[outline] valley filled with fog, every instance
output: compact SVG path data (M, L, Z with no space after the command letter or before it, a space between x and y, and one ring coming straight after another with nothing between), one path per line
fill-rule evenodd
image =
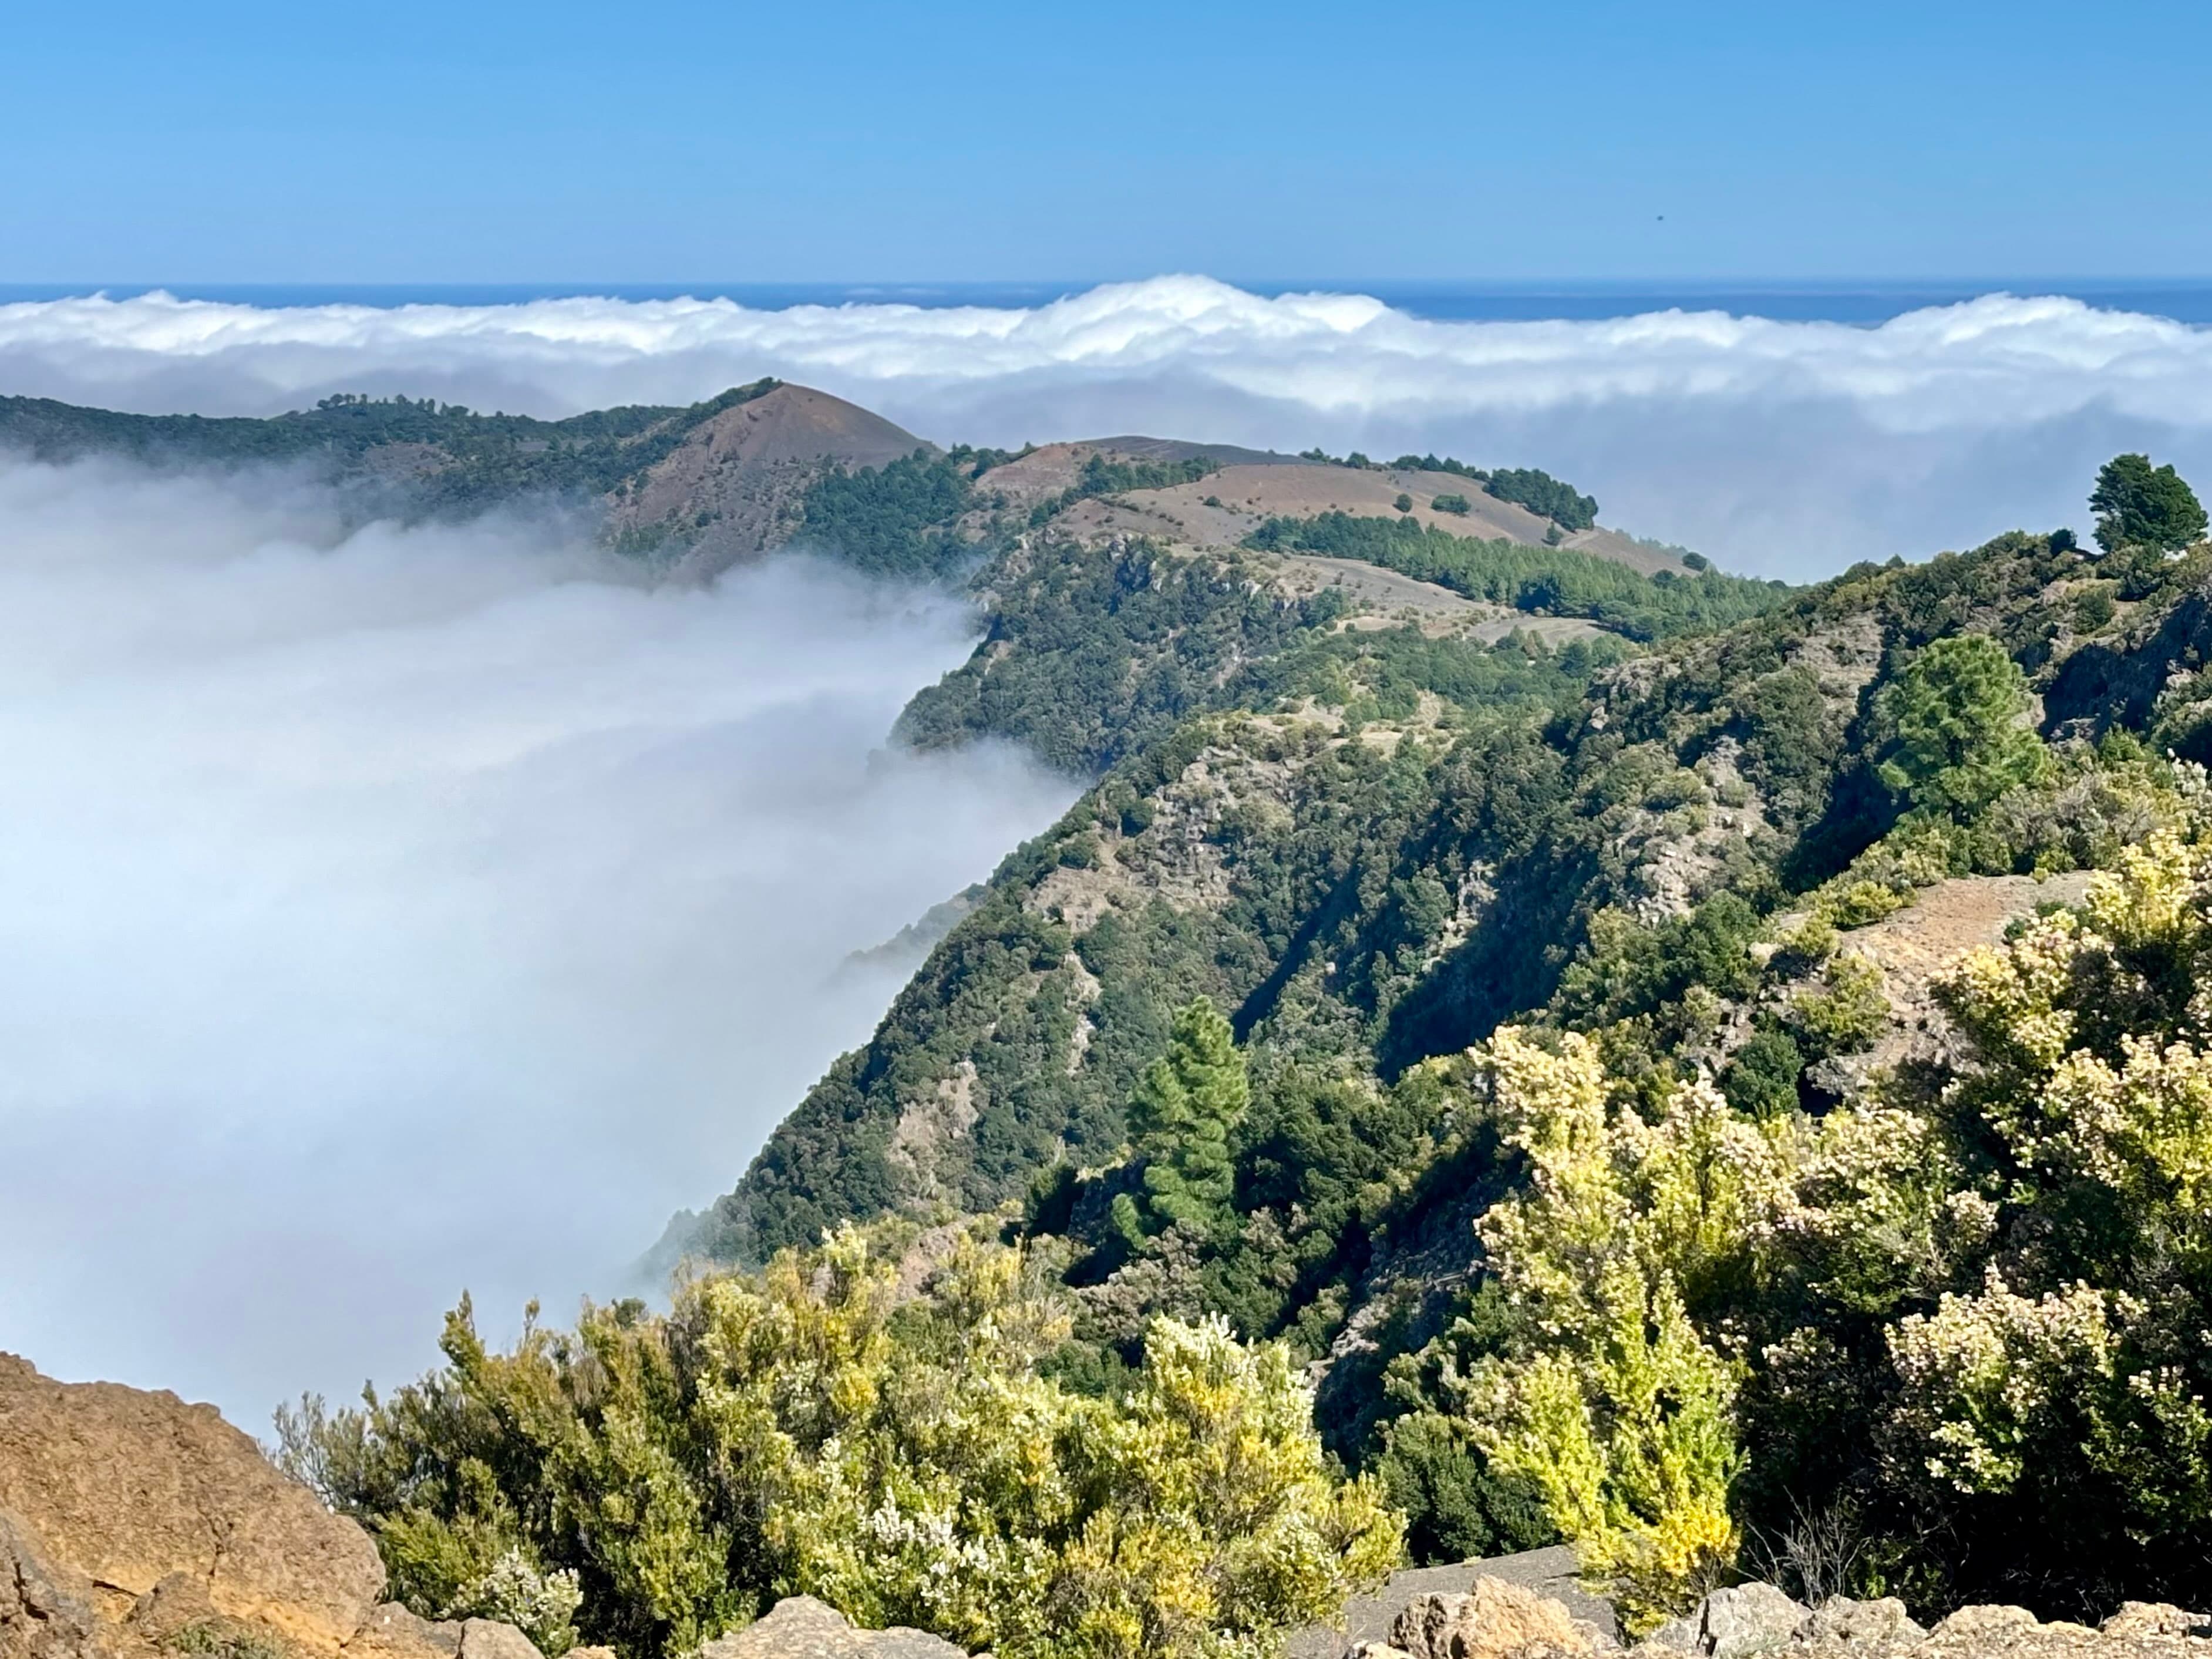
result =
M1057 814L1076 787L997 749L924 759L886 751L885 735L905 698L967 655L973 619L952 598L875 584L799 556L735 571L707 587L653 587L559 520L494 520L459 529L344 528L325 499L280 477L160 477L112 466L9 464L0 467L0 1006L8 1062L0 1074L0 1332L52 1373L167 1386L256 1426L286 1395L410 1376L434 1358L439 1311L471 1289L489 1331L511 1331L529 1297L565 1320L580 1293L617 1294L672 1209L719 1193L834 1054L866 1036L903 972L843 965L969 882Z

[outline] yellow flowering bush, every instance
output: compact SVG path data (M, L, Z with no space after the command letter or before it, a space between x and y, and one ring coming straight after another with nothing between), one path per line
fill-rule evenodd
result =
M1069 1393L1039 1369L1068 1328L1050 1276L1018 1250L968 1240L919 1291L850 1228L810 1252L784 1252L758 1275L719 1274L685 1286L665 1317L630 1304L588 1310L573 1335L529 1328L512 1354L487 1351L463 1309L447 1325L448 1368L353 1413L306 1412L287 1424L289 1460L377 1535L401 1594L431 1607L487 1553L580 1586L578 1630L638 1656L683 1653L788 1594L813 1593L866 1626L910 1624L1012 1659L1264 1656L1285 1629L1334 1615L1349 1590L1378 1582L1400 1559L1401 1525L1371 1480L1335 1480L1312 1426L1312 1393L1280 1346L1244 1347L1221 1322L1154 1322L1127 1395L1103 1400Z
M1595 1046L1571 1033L1549 1049L1507 1028L1475 1055L1487 1076L1503 1140L1527 1159L1527 1185L1486 1215L1480 1227L1493 1273L1524 1318L1524 1337L1449 1382L1492 1465L1533 1483L1593 1574L1613 1580L1632 1627L1647 1627L1686 1605L1725 1572L1738 1544L1728 1492L1741 1461L1732 1420L1739 1366L1701 1337L1686 1311L1684 1285L1703 1293L1741 1277L1747 1241L1772 1210L1781 1165L1766 1130L1734 1114L1708 1083L1675 1090L1655 1124L1610 1102Z

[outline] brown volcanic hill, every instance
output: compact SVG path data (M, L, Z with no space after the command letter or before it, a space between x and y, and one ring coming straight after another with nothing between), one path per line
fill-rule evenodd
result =
M805 489L828 467L878 467L920 450L935 453L936 447L859 405L809 387L784 384L700 422L675 449L616 495L609 519L616 535L635 541L679 538L692 544L683 567L692 574L712 574L747 556L769 550L787 541L799 526Z

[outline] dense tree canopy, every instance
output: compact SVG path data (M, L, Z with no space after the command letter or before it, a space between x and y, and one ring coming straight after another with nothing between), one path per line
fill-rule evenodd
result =
M2095 515L2098 542L2110 553L2138 548L2163 552L2184 548L2202 538L2207 527L2207 514L2192 489L2170 464L2154 468L2146 454L2125 453L2116 457L2100 470L2089 503Z
M2049 764L2047 751L2033 731L2023 723L2030 704L2025 675L1999 643L1984 635L1969 634L1938 640L1920 654L1884 693L1883 708L1896 731L1895 750L1881 769L1882 778L1915 805L1966 818L1985 808L2009 788L2035 781Z

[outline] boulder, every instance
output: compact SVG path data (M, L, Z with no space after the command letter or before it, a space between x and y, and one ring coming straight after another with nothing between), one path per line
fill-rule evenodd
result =
M698 1659L969 1659L964 1650L936 1636L900 1626L879 1632L858 1629L838 1611L812 1597L805 1595L783 1599L764 1617L702 1646Z
M2100 1627L2105 1636L2125 1639L2165 1637L2212 1638L2212 1615L2186 1610L2168 1603L2126 1602Z
M1380 1589L1348 1597L1340 1620L1334 1624L1310 1626L1289 1633L1282 1642L1282 1659L1341 1659L1348 1651L1371 1644L1380 1659L1389 1659L1389 1632L1396 1616L1420 1595L1466 1594L1478 1577L1487 1577L1518 1585L1565 1606L1572 1618L1588 1626L1595 1645L1607 1651L1620 1648L1618 1623L1611 1604L1589 1592L1580 1577L1580 1565L1572 1547L1557 1546L1534 1551L1437 1565L1401 1569Z
M1516 1584L1487 1575L1478 1577L1466 1594L1424 1594L1409 1603L1392 1625L1388 1645L1414 1659L1535 1659L1542 1656L1581 1656L1595 1654L1600 1645L1596 1631L1588 1624L1576 1620L1564 1604Z
M383 1603L374 1608L345 1648L345 1659L456 1659L461 1650L463 1626L459 1621L435 1622L425 1620L397 1603Z
M1770 1583L1754 1583L1711 1592L1692 1612L1659 1627L1646 1638L1644 1647L1705 1659L1738 1659L1789 1645L1811 1611Z
M4 1510L0 1510L0 1655L8 1659L64 1659L88 1650L94 1638L96 1622L90 1581L47 1562L21 1524Z
M358 1630L379 1600L385 1573L374 1546L358 1526L325 1510L313 1495L270 1465L251 1438L225 1423L211 1406L188 1406L173 1395L102 1383L65 1385L45 1377L17 1357L0 1355L0 1501L52 1561L61 1562L94 1582L106 1613L119 1613L173 1572L200 1578L216 1612L266 1628L311 1653L335 1654Z
M2042 1626L2035 1615L2027 1608L2009 1604L1981 1604L1960 1607L1940 1621L1930 1633L1931 1639L1954 1646L1975 1642L2012 1638L2038 1631Z
M386 1574L368 1534L270 1464L254 1442L206 1406L112 1383L64 1384L42 1376L21 1358L0 1353L0 1659L143 1659L184 1651L284 1654L288 1659L543 1659L514 1627L484 1620L438 1625L380 1600Z
M1794 1635L1798 1644L1872 1653L1899 1650L1920 1642L1929 1632L1909 1616L1902 1601L1893 1596L1863 1601L1840 1596L1826 1601L1802 1621Z

